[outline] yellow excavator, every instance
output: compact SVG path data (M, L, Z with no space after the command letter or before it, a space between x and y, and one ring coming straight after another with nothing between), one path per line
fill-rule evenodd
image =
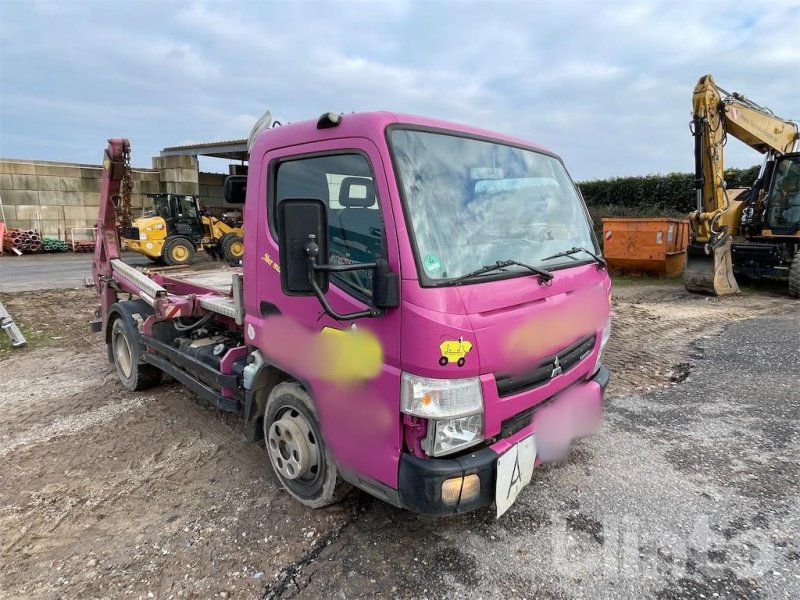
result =
M153 200L153 208L145 215L133 221L130 226L122 229L121 238L123 248L143 254L155 262L161 261L171 266L192 264L197 250L205 250L213 256L231 263L241 260L244 251L243 238L243 230L239 227L203 213L196 196L172 194L157 194L148 196Z
M697 209L689 215L692 233L687 252L684 282L688 291L717 295L738 293L736 276L751 278L789 278L789 295L800 298L800 155L797 151L799 135L797 123L781 118L738 93L728 93L716 84L710 74L701 77L694 89L692 131L695 143L695 185ZM753 188L728 189L725 180L723 156L728 134L766 155Z

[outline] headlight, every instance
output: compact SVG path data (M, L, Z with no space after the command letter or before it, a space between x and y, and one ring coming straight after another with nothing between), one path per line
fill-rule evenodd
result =
M423 449L431 456L440 456L452 453L480 442L484 439L483 432L483 413L478 413L468 416L443 420L429 421L428 433L422 443Z
M600 348L598 353L596 362L591 372L591 375L595 375L600 368L602 364L602 360L605 348L607 344L610 337L611 331L611 319L610 315L606 324L601 333Z
M420 417L436 419L457 417L469 415L478 412L482 412L483 406L481 386L479 378L455 379L432 379L403 373L401 381L401 408L402 412Z
M422 442L423 448L429 456L439 456L452 453L483 441L483 401L480 381L477 377L464 379L432 379L403 373L401 380L401 410L405 413L428 419L428 428L426 437Z
M142 240L147 240L147 234L144 232L140 232L139 239Z

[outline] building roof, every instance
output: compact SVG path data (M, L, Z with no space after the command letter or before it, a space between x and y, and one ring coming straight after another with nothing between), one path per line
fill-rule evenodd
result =
M249 154L247 148L247 139L236 140L220 141L179 146L167 147L161 150L160 156L207 156L232 160L238 160L247 161Z

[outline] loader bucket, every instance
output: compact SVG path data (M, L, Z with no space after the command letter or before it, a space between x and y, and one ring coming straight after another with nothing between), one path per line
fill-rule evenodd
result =
M732 261L731 241L729 237L723 244L719 246L708 255L705 250L705 244L691 243L687 246L684 279L685 286L688 291L719 296L738 293L739 288L733 273Z

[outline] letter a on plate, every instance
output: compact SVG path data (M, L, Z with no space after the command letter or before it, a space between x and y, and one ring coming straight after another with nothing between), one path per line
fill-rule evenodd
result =
M514 502L521 489L531 482L536 454L536 444L533 436L529 436L513 446L497 459L496 497L497 517L501 516Z

